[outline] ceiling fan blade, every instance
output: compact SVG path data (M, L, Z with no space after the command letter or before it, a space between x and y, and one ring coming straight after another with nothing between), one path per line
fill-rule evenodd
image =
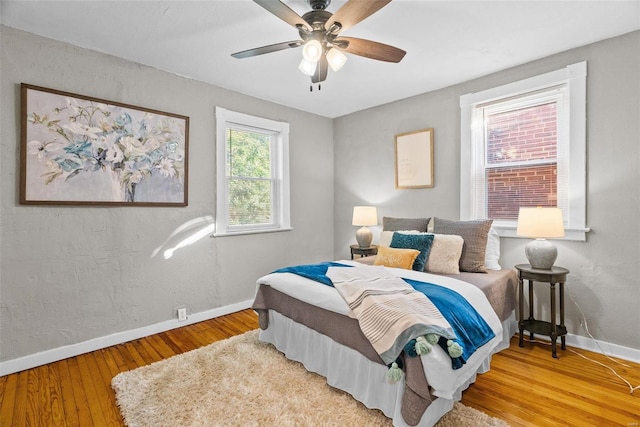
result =
M404 50L385 44L368 40L350 37L341 37L334 40L338 45L345 41L349 44L345 47L340 46L340 49L348 53L382 61L398 63L402 60L406 53Z
M328 61L325 55L322 55L320 59L317 64L316 70L314 74L311 79L313 83L318 83L322 82L326 79L328 71Z
M301 46L304 42L301 40L295 40L293 41L285 42L264 46L243 51L235 53L230 56L240 59L265 54L282 50L290 48L295 48Z
M350 0L337 10L325 24L325 29L330 29L332 25L336 22L340 24L340 28L337 32L343 31L351 27L370 16L389 3L391 0Z
M264 8L271 13L290 25L299 29L301 27L309 31L313 30L306 21L299 15L285 4L278 0L252 0L256 3Z

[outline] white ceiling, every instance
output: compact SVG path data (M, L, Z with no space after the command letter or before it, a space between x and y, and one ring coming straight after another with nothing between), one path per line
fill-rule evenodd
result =
M250 0L149 1L10 1L2 0L0 12L2 24L105 53L274 102L332 118L451 85L590 43L640 29L640 0L507 0L497 1L475 0L395 0L367 19L345 31L341 35L369 39L398 47L408 52L399 64L387 63L350 55L347 63L337 74L331 70L320 91L309 92L310 80L296 69L301 57L301 49L292 49L244 59L231 58L232 53L265 45L299 39L297 31ZM301 15L311 9L305 0L285 0L286 4ZM334 13L345 1L333 0L327 10Z

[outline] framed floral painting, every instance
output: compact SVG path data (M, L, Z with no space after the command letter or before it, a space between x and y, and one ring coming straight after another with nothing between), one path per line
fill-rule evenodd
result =
M21 141L20 204L151 206L187 206L188 197L188 117L30 85L22 83L21 88L21 110L22 118Z

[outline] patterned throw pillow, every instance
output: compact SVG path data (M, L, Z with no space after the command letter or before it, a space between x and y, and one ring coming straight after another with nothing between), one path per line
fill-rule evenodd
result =
M492 224L492 220L452 221L438 218L434 218L434 233L439 234L446 234L459 235L464 239L464 243L462 253L459 264L460 271L486 273L485 258L488 234Z
M421 233L419 234L406 234L399 232L394 232L390 246L392 248L415 249L420 251L420 253L415 260L412 269L418 271L423 271L433 243L434 237L432 234Z
M380 246L373 265L382 265L388 267L411 269L415 260L420 253L420 251L412 249L396 249L384 246Z
M423 233L416 230L403 230L389 231L385 231L383 230L380 235L379 240L379 245L388 247L391 245L391 241L394 234L395 233L414 234L418 234Z

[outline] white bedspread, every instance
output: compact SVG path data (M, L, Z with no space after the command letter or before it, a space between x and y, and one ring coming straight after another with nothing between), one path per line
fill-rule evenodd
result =
M422 357L426 378L433 390L434 395L448 399L453 399L459 391L460 387L468 383L487 359L501 342L503 337L503 328L501 323L484 294L479 288L457 279L417 271L393 268L389 268L390 272L399 277L435 284L454 290L467 299L470 304L476 309L495 333L495 337L476 351L462 368L456 370L452 369L450 357L438 346L434 346L434 350ZM344 315L348 315L350 310L347 304L334 288L300 276L292 273L273 273L258 279L258 283L268 285L275 289L299 300ZM344 260L338 262L358 268L363 265L353 261Z

